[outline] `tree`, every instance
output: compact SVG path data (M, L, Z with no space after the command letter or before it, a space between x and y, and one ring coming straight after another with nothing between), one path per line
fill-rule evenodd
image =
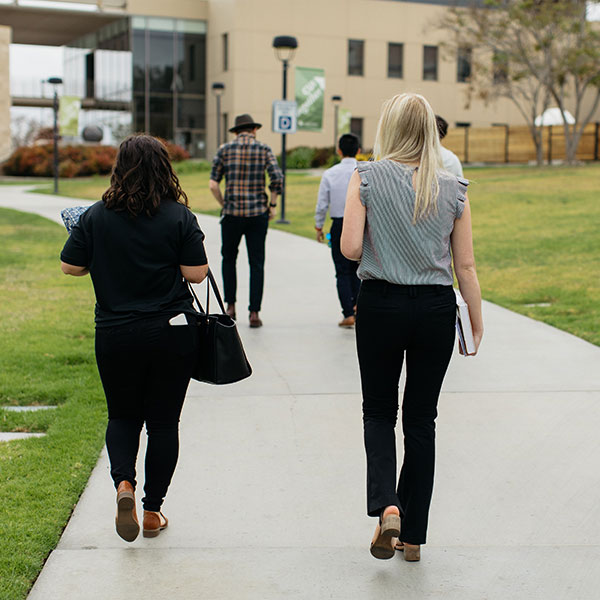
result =
M467 103L476 97L488 102L494 99L504 97L514 103L527 124L536 147L538 164L543 160L541 128L535 126L535 117L540 114L554 101L563 115L567 163L574 162L578 146L584 129L591 119L600 102L600 37L597 29L586 18L586 3L582 0L486 0L467 7L452 7L437 27L450 34L445 47L459 53L464 46L472 49L472 68L467 97ZM574 125L568 125L565 115L566 108L571 108L576 121Z

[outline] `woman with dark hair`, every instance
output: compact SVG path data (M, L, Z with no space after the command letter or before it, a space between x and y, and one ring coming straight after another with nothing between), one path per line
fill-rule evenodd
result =
M204 236L188 206L188 200L171 165L166 148L159 140L147 135L133 135L121 144L113 170L109 190L80 217L61 253L61 265L64 273L76 276L91 275L96 297L96 359L108 406L107 447L117 498L116 530L120 537L130 542L136 538L140 528L135 509L136 463L140 432L145 422L148 439L145 461L144 510L143 537L155 537L169 523L160 510L177 463L179 445L178 428L180 415L191 374L197 343L193 327L188 325L187 315L193 314L192 299L185 280L198 283L206 277L208 268L203 242Z

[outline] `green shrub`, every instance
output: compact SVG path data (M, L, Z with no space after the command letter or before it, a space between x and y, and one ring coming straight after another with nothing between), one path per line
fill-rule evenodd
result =
M286 164L288 169L307 169L311 167L314 153L314 149L309 147L301 146L287 152L286 155Z
M176 166L176 171L178 175L189 174L193 173L210 171L212 167L212 163L210 161L198 159L185 160L187 161L179 162Z

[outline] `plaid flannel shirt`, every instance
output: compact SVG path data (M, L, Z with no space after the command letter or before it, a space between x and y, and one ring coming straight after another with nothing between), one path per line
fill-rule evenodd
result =
M256 140L254 135L248 132L242 132L232 141L220 147L213 161L210 179L220 182L224 176L226 181L223 214L245 217L251 217L263 214L268 210L268 198L265 189L265 169L268 173L270 181L269 188L272 192L280 194L282 189L283 176L276 159L270 147L263 143Z

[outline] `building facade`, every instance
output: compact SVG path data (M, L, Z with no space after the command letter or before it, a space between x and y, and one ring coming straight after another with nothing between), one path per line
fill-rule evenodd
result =
M288 98L293 98L295 67L321 68L325 73L325 95L322 131L304 131L288 136L288 149L303 145L320 147L334 144L334 95L343 98L338 105L351 113L351 129L360 136L364 150L372 147L382 101L396 94L408 91L422 93L452 126L487 127L495 123L523 125L522 117L507 99L487 105L480 101L465 102L471 63L468 53L448 55L442 50L443 34L436 26L453 0L202 0L82 0L96 7L94 11L79 12L69 9L70 0L63 2L67 9L59 12L54 1L47 7L21 7L18 0L7 8L0 4L0 22L13 28L13 42L65 45L64 93L88 99L87 110L97 110L98 119L112 118L123 131L146 131L173 141L187 148L193 156L211 158L217 147L217 127L226 132L237 114L248 113L263 124L259 137L278 150L280 136L271 131L272 101L282 97L282 65L271 46L275 35L293 35L299 43L289 69ZM4 52L6 36L0 38L0 81L7 81ZM2 103L4 88L0 88L0 128L6 128L7 112ZM215 81L224 84L217 116L217 98L210 90Z

